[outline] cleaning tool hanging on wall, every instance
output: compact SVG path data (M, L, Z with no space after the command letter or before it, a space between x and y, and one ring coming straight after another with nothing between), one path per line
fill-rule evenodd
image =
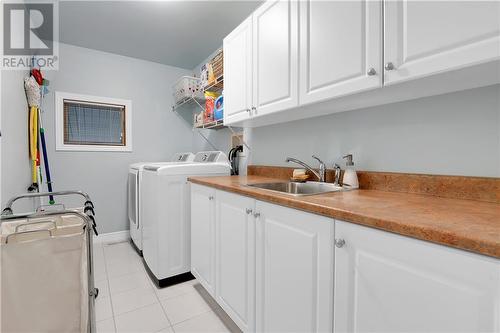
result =
M48 192L53 192L52 185L48 156L45 137L45 130L43 126L42 118L43 108L43 104L44 98L48 91L47 87L49 83L46 79L43 78L40 71L38 70L40 74L41 79L42 83L41 92L41 99L39 111L39 123L40 131L39 129L40 136L40 140L43 157L46 179ZM54 198L51 194L49 197L49 204L54 204L55 202Z
M32 183L28 189L29 192L35 192L39 190L38 179L38 170L39 160L37 163L38 151L38 134L39 130L38 119L38 110L40 103L41 94L40 93L40 87L34 77L30 76L24 80L24 86L27 98L29 109L29 153L32 164Z

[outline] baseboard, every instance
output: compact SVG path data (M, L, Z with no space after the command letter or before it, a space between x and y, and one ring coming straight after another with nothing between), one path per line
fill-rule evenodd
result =
M93 238L94 243L108 244L128 241L130 238L130 234L129 230L125 230L123 231L113 232L109 233L99 234L99 236Z

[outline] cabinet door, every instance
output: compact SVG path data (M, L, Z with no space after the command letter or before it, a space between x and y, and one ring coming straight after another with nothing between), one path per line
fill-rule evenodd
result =
M216 212L216 300L236 324L244 331L254 331L255 277L255 221L253 215L255 200L250 198L221 191L217 191Z
M320 1L308 0L300 2L300 104L310 103L341 96L382 86L382 6L380 1L361 0L349 1Z
M215 295L215 239L215 228L214 224L215 220L215 190L210 188L194 184L191 187L191 272L208 292L213 296Z
M385 36L384 51L385 63L392 63L394 69L385 70L384 83L389 84L449 70L456 69L500 58L500 2L496 1L385 1L385 12L384 16Z
M224 123L229 124L233 122L243 120L250 117L252 98L252 20L250 16L223 40L224 65Z
M345 240L345 245L335 249L335 273L334 332L491 332L498 330L500 295L500 261L466 252L349 223L335 221L335 238Z
M258 201L256 205L256 212L261 215L256 218L256 332L332 332L332 312L333 292L332 288L333 250L333 233L334 221L328 218Z
M298 2L290 0L284 1L268 1L253 12L253 104L254 108L252 116L258 116L297 106L298 102Z

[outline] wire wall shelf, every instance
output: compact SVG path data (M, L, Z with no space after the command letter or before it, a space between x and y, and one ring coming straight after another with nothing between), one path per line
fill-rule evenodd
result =
M222 92L224 86L223 77L224 76L219 76L214 82L204 87L204 91L207 92L214 92L218 93Z
M212 129L216 130L224 128L226 128L226 126L224 126L223 121L221 118L220 120L216 120L214 121L201 124L195 124L194 128L201 129Z

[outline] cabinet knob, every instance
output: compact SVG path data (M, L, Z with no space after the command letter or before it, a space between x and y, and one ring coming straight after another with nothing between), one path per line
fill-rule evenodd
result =
M394 70L395 68L392 62L387 62L389 63L386 63L384 67L386 71Z
M246 112L250 113L251 111L251 109L246 109Z
M215 198L213 196L209 196L208 198L209 200L213 200Z
M368 76L372 76L376 75L376 70L373 68L369 68L368 72L367 70L367 74Z
M255 214L254 212L254 218L259 218L260 217L260 213L256 212Z
M335 241L334 242L336 247L338 248L342 248L345 244L345 240L343 239L335 239Z
M246 214L248 215L252 214L252 209L247 208L246 210Z

